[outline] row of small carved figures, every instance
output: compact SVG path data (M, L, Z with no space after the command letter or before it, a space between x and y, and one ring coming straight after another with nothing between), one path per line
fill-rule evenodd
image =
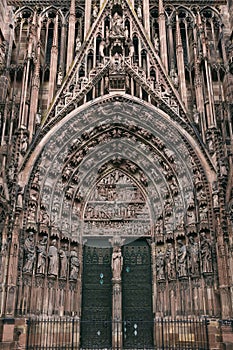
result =
M204 233L200 233L200 244L196 242L194 237L190 236L188 245L180 239L177 240L177 245L176 250L171 242L167 244L166 250L162 250L159 246L156 255L156 270L157 280L161 281L166 279L171 280L178 278L182 278L190 276L199 276L200 272L205 273L213 273L212 256L212 246L209 238Z
M79 269L80 265L77 247L72 247L69 249L68 243L64 243L58 250L58 243L56 239L51 239L50 243L48 242L48 238L45 234L36 244L34 238L34 232L29 232L28 236L25 240L23 249L24 251L24 257L23 272L26 273L31 274L35 271L36 274L45 275L47 272L47 275L56 278L58 277L64 279L68 278L73 281L77 281L79 273Z

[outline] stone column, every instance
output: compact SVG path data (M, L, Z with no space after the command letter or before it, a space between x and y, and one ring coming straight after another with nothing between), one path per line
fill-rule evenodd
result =
M112 318L113 322L112 329L112 345L113 349L122 349L122 284L121 275L123 264L123 260L121 251L121 247L114 247L112 257L112 275L113 273L112 281L113 285L112 306Z
M40 39L41 26L39 23L37 34L37 49L35 66L35 70L32 79L32 84L31 97L30 104L29 121L28 125L29 135L29 142L31 142L33 133L34 132L35 122L35 117L37 112L38 106L38 102L40 83L40 52L41 54Z
M63 76L64 76L65 59L65 54L66 54L65 50L66 42L66 32L67 28L66 23L62 23L61 32L61 39L60 56L60 65Z
M163 0L159 0L159 30L160 48L160 57L164 66L166 70L167 73L168 71L168 62L167 45L166 26L166 19L164 11Z
M197 34L196 27L194 27L193 30L194 42L193 46L194 58L195 73L194 84L196 99L196 104L197 110L200 116L200 129L204 140L205 142L205 134L206 128L204 115L205 111L204 109L203 88L203 83L200 68L200 62L198 57L197 46Z
M187 93L185 77L184 58L183 53L183 49L181 37L179 21L178 13L176 13L176 46L177 60L177 64L179 80L179 89L181 96L182 100L186 107L187 107Z
M203 27L200 13L198 13L197 16L197 22L200 34L202 46L202 53L204 61L204 67L206 78L206 84L207 84L206 88L207 92L208 100L206 101L205 102L207 106L207 127L209 128L215 126L216 126L216 121L214 103L213 96L214 96L213 92L212 77L211 70L210 66L208 62L208 54L206 38L207 35Z
M232 313L230 290L228 272L227 256L226 251L225 244L223 236L222 227L220 217L218 210L215 210L216 214L217 233L216 238L217 236L217 263L218 267L219 285L220 296L221 304L222 318L225 319L230 318L232 314Z
M18 272L17 268L18 264L19 242L18 241L20 226L20 219L22 219L20 214L20 210L17 209L15 221L14 226L12 231L12 235L9 250L9 254L7 270L6 287L6 297L4 314L6 318L13 318L15 313L16 298L17 278Z
M86 37L91 25L91 5L92 1L90 0L85 0L85 17L84 34L84 41Z
M67 60L66 71L67 73L69 69L73 60L74 54L75 33L75 23L76 19L75 8L75 0L71 0L70 11L69 20L68 37L67 56Z
M27 51L27 55L26 57L24 69L24 73L22 85L22 89L20 106L19 117L19 126L22 125L26 125L27 121L26 114L26 104L28 88L29 81L30 65L32 54L34 36L34 32L36 21L36 13L35 11L33 18L32 24L30 29L29 40Z
M150 19L149 4L149 0L143 0L143 13L144 23L144 27L149 39L150 39Z
M51 49L51 57L50 68L49 87L48 102L47 106L49 109L49 106L53 98L55 92L55 88L57 72L58 49L58 15L57 13L54 25L53 40L52 48Z

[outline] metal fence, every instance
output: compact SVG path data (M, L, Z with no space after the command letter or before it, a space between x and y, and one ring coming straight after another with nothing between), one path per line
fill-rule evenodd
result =
M44 318L29 318L28 323L27 341L26 350L64 350L117 349L128 349L185 350L209 350L208 337L208 322L205 318L199 319L179 319L161 318L157 319L152 322L146 321L127 320L122 322L116 321L104 321L96 320L80 321L78 318L50 317Z

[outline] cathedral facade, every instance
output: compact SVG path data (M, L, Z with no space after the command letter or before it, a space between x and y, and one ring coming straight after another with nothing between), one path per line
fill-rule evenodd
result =
M0 5L0 294L0 348L5 349L171 349L233 349L233 344L233 61L233 0L157 0L53 0L3 0Z

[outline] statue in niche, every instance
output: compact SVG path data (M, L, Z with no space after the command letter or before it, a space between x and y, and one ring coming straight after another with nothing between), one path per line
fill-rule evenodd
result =
M125 26L124 31L124 35L127 40L129 37L129 30L127 26Z
M165 280L165 256L161 249L158 252L156 262L156 268L157 276L157 280Z
M65 280L67 276L68 262L68 244L64 244L64 246L59 250L60 266L59 277L61 278L65 278Z
M106 44L105 45L105 40L102 40L99 45L99 50L100 60L102 61L104 57L105 56L104 51Z
M210 239L207 238L205 233L203 231L200 235L200 246L202 262L202 272L205 273L212 272L212 249Z
M199 123L200 115L195 104L193 106L193 112L192 110L193 114L193 119L196 126L199 126Z
M155 52L158 53L159 53L160 47L159 39L158 34L159 33L155 33L153 42L154 44Z
M46 262L47 254L47 243L48 239L47 236L44 236L38 243L36 248L37 248L38 257L37 262L37 266L36 273L45 275Z
M179 80L178 75L175 69L174 65L172 65L170 72L170 76L172 81L173 81L175 87L178 88L179 84Z
M20 153L24 156L26 154L28 147L28 136L27 134L23 134L20 142Z
M175 262L175 252L172 244L168 242L167 247L165 259L166 263L166 270L168 279L171 280L176 279Z
M60 86L61 86L63 79L63 74L62 69L63 68L59 67L57 77L57 85Z
M98 7L96 3L95 2L93 6L93 10L92 14L94 19L96 19L98 15Z
M112 268L113 278L118 279L122 278L121 277L121 275L123 264L123 258L121 252L121 248L119 247L114 247L112 257Z
M30 231L27 238L26 239L24 245L24 251L25 263L23 267L23 272L28 273L32 273L33 269L34 261L35 263L36 254L34 238L34 233L31 231Z
M50 246L49 247L48 255L49 259L48 274L53 276L57 276L58 274L58 256L57 241L54 239L53 239Z
M191 210L190 208L187 212L187 225L191 225L196 223L196 221L194 209Z
M142 9L140 4L139 3L137 10L137 15L140 20L142 19Z
M177 243L178 244L177 251L177 267L178 275L179 277L183 277L187 276L187 248L186 244L183 243L182 240L178 240Z
M212 196L214 209L215 208L218 208L219 206L219 199L217 183L215 181L213 184Z
M79 260L77 249L75 247L71 250L70 255L70 280L76 281L78 279L79 269L80 265Z
M163 219L161 218L159 218L156 223L155 230L155 235L158 236L163 235Z
M76 38L75 52L77 56L78 52L79 54L82 45L81 41L78 35Z
M195 276L199 275L199 248L198 244L195 240L193 236L191 236L189 237L188 254L188 269L191 276Z
M208 209L205 205L205 207L200 207L199 210L200 218L200 222L208 222Z
M114 36L120 36L118 35L122 36L123 35L124 37L124 33L123 20L122 18L116 11L114 15L113 14L113 19L111 33Z

